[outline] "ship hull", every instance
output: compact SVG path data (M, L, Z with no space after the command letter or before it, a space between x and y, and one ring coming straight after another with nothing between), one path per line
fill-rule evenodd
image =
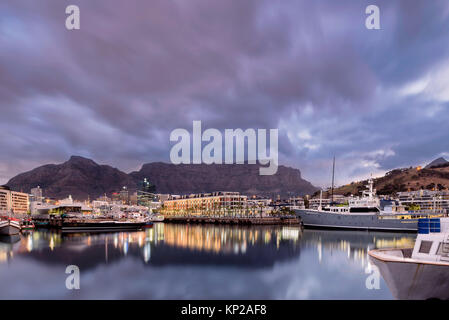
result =
M19 234L21 229L20 226L19 222L13 221L7 220L9 221L0 221L0 235L15 235Z
M395 298L403 300L406 299L420 300L427 299L449 299L449 265L445 265L434 263L426 263L399 261L390 261L377 257L374 250L370 254L370 260L374 265L378 267L380 273Z
M143 228L146 223L134 222L97 222L99 223L93 222L63 222L61 229L64 232L92 231L126 231L139 230Z
M418 219L396 219L392 217L380 215L370 214L359 215L355 214L343 214L303 209L298 209L294 211L300 217L304 227L313 228L345 229L365 230L388 231L393 231L416 232L418 227Z

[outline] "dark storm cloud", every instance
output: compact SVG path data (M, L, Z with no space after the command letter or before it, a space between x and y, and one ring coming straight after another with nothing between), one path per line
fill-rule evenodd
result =
M447 152L448 131L443 128L447 120L447 75L449 6L446 1L374 1L265 1L255 0L211 1L201 0L179 1L156 0L106 1L44 1L6 0L0 4L0 125L2 132L0 162L0 180L6 180L18 172L42 163L63 161L72 154L84 155L127 171L135 169L143 162L160 160L168 162L170 131L180 127L191 130L192 120L202 120L204 128L280 128L280 163L301 168L306 178L317 184L327 183L329 160L336 154L341 172L341 182L400 166L413 165ZM65 6L76 3L81 9L81 31L65 30ZM365 25L365 7L376 3L381 9L381 30L366 30Z

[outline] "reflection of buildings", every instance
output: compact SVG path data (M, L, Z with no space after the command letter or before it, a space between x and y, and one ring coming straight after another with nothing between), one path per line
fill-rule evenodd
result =
M154 266L191 264L198 265L229 265L258 267L271 266L276 262L294 258L299 256L299 242L301 234L300 229L295 227L266 227L218 226L212 225L202 226L198 225L170 224L156 223L151 229L135 232L62 234L58 232L48 231L37 231L23 236L14 248L10 247L0 247L0 256L21 256L39 261L46 264L61 264L65 265L74 264L84 269L93 268L100 264L111 263L126 258L140 258L143 262Z
M291 259L299 256L299 242L301 234L299 227L265 226L257 226L247 227L241 226L207 225L167 224L164 228L164 242L152 252L152 263L158 265L172 264L217 265L227 265L261 267L271 266L276 262Z
M391 247L395 248L404 247L413 247L416 234L404 234L380 232L352 231L334 230L304 230L301 240L301 247L306 248L313 248L317 250L318 258L321 262L325 253L332 254L338 252L347 254L347 258L360 263L363 267L369 262L368 255L368 251L375 248L380 248Z

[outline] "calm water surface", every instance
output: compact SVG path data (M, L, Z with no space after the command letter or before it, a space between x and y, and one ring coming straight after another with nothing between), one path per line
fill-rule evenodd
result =
M85 233L65 234L52 231L37 231L14 238L0 238L0 299L392 299L391 293L382 278L379 289L367 289L365 283L370 274L367 250L374 248L413 246L415 234L378 233L359 231L302 230L298 227L282 226L256 227L168 224L159 223L144 231L89 234ZM68 265L77 265L80 269L80 290L68 290L65 286L66 277L65 270Z

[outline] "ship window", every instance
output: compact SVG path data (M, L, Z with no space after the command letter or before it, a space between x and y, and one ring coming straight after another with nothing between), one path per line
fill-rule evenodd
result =
M431 241L421 241L420 250L419 248L419 253L423 253L427 254L429 253L433 242Z
M437 255L448 256L449 252L449 243L443 242L442 241L439 245L437 252Z

